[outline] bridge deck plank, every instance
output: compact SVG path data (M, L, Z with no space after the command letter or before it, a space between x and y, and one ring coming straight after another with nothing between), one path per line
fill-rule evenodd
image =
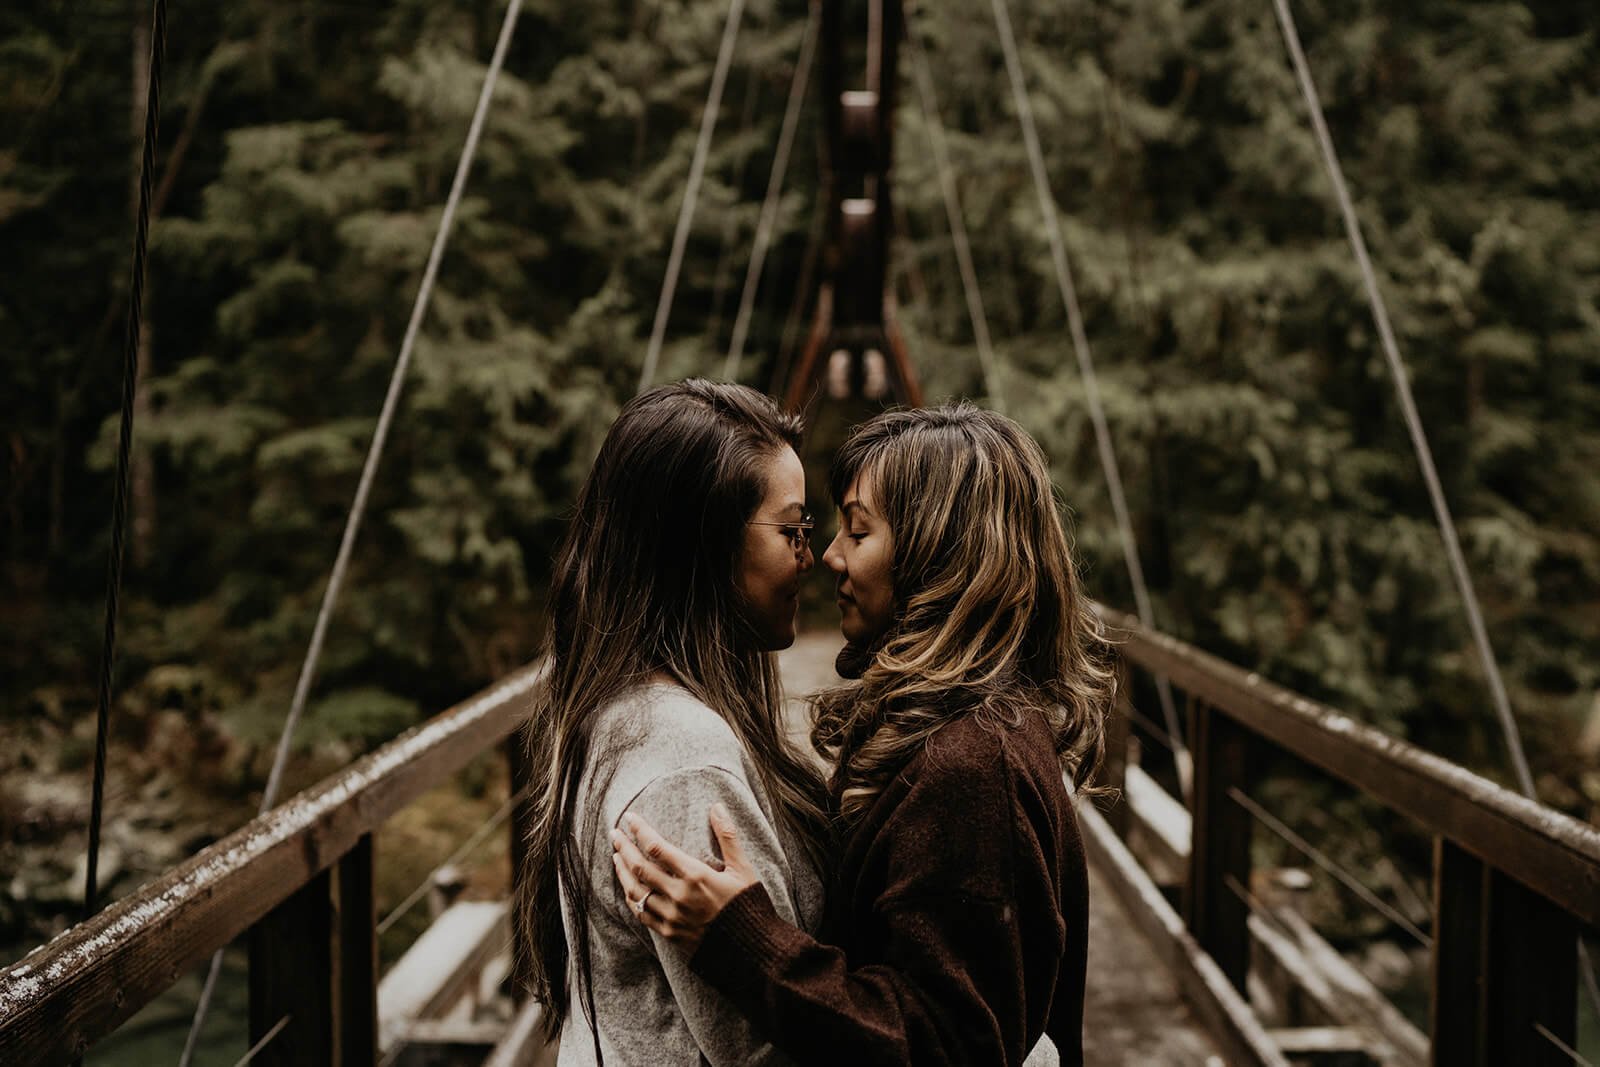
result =
M1089 980L1086 989L1084 1033L1086 1065L1202 1065L1220 1055L1215 1045L1183 1000L1175 978L1126 916L1111 889L1094 867L1090 868Z

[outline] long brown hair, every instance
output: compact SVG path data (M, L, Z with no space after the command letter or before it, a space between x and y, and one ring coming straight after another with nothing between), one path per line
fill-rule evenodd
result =
M1103 722L1116 688L1100 626L1081 593L1044 455L1030 435L1002 415L964 404L884 413L855 428L834 461L830 489L837 504L861 474L871 474L878 512L890 529L895 616L859 682L819 695L811 740L819 753L836 762L830 789L836 810L846 825L859 817L897 771L942 725L965 713L1015 724L1028 713L1043 716L1053 731L1064 770L1086 785L1103 751Z
M826 831L822 780L806 759L792 749L781 726L781 693L772 656L761 650L742 610L735 583L746 525L763 499L765 465L778 450L799 446L802 424L763 395L743 386L690 380L649 389L625 406L609 430L581 492L555 567L548 607L548 681L536 698L529 731L535 814L522 881L524 913L534 940L533 993L544 1005L547 1036L556 1037L569 1011L568 960L593 1029L595 1016L588 932L590 856L601 813L587 799L601 796L626 745L610 736L596 746L594 732L598 713L655 672L665 672L724 718L748 753L780 819L821 863ZM567 944L559 893L564 883L576 944ZM585 826L576 826L579 797L585 798Z

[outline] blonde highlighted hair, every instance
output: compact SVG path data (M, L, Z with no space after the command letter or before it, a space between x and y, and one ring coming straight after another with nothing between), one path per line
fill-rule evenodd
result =
M936 408L887 412L857 427L836 457L830 482L836 504L860 477L869 478L877 513L889 526L895 615L859 682L822 693L816 700L812 745L835 765L830 791L837 814L847 824L854 821L934 732L957 716L973 714L991 722L1018 725L1025 715L1043 716L1053 733L1064 772L1086 787L1103 751L1103 721L1116 687L1101 627L1080 589L1044 455L1035 441L1011 419L961 402Z

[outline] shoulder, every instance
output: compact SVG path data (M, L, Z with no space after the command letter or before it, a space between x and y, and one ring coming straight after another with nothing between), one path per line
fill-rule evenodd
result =
M1012 770L1031 772L1043 765L1058 765L1048 727L1032 709L1021 709L1009 722L1006 715L963 714L944 724L929 737L922 753L913 762L913 768L922 774L969 776L978 773Z
M701 767L717 767L742 775L744 749L730 726L721 715L678 685L650 684L624 694L602 711L595 733L595 745L615 745L622 749L621 765L646 763L657 775Z
M1002 736L976 713L965 713L954 718L943 725L929 737L926 747L927 754L946 760L958 760L968 763L985 763L1004 756L1004 746Z
M1051 809L1070 802L1063 778L1063 769L1050 727L1036 711L1024 708L1012 716L969 713L959 716L939 728L902 772L903 784L911 790L941 796L956 794L964 805L988 809L993 817L1021 802L1026 807L1042 804Z
M942 826L954 821L992 827L996 820L1005 818L1014 777L1011 754L1004 735L978 716L968 713L952 718L933 731L881 793L875 805L881 817L903 827L907 822L920 821Z
M1037 779L1037 734L1026 718L966 713L950 719L933 732L892 783L881 794L856 834L883 849L889 873L883 897L899 900L953 893L1000 902L1014 900L1020 855L1039 851L1027 842L1054 836L1059 819L1049 783ZM1060 774L1056 771L1054 792L1061 794ZM1040 722L1038 733L1049 735Z
M720 790L731 780L749 789L752 774L742 745L730 726L715 711L678 686L648 685L623 693L600 712L589 746L586 807L597 805L605 823L612 826L649 786L658 792L698 780Z
M924 793L928 809L938 812L941 826L963 825L981 840L968 847L1005 847L1013 864L1020 855L1053 856L1061 847L1076 848L1076 822L1053 732L1043 715L1033 708L1017 707L1012 715L964 715L945 725L930 738L918 761L921 773L911 784L912 791Z

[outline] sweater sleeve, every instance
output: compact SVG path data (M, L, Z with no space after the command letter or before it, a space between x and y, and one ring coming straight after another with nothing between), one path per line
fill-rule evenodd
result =
M1052 966L1045 975L1029 965L1042 957L1059 960L1066 935L1058 908L1050 905L1049 827L1034 824L1016 798L1012 776L1004 765L922 760L908 791L875 833L869 847L883 851L873 866L884 874L872 907L873 928L855 931L854 964L842 949L820 943L788 923L761 886L752 886L729 904L708 929L692 961L694 969L745 1010L778 1045L800 1062L839 1060L862 1064L1020 1064L1042 1032L1056 977Z
M621 810L640 815L665 837L707 862L717 853L708 818L711 806L719 801L726 806L751 863L772 891L769 906L776 922L795 922L790 866L774 828L745 780L721 767L707 766L670 772L654 779ZM657 959L684 1021L706 1061L713 1065L787 1063L786 1059L767 1043L735 1006L691 970L683 953L657 934L648 932ZM613 877L607 899L608 906L643 933Z

